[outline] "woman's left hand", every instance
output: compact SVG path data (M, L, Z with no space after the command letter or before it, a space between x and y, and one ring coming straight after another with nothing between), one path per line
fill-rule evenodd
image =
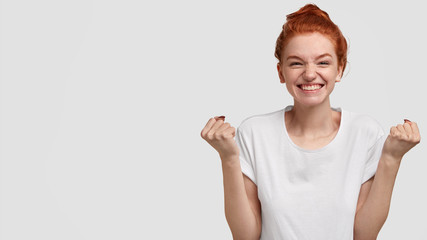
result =
M405 119L405 123L403 125L401 124L391 127L389 136L387 138L384 144L383 150L383 154L388 155L396 159L402 159L404 154L408 152L412 148L419 143L421 138L418 127L416 123Z

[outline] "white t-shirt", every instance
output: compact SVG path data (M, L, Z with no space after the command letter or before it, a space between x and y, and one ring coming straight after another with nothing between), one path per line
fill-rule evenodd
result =
M379 123L368 115L350 112L337 108L330 109L341 112L341 123L337 134L329 144L319 149L313 150L304 149L294 144L287 132L285 125L285 111L291 110L293 106L289 105L285 108L274 112L251 116L242 121L236 132L236 141L240 151L240 161L242 172L256 184L258 189L258 197L261 203L262 225L261 240L352 240L355 213L361 184L368 180L375 174L385 140L387 136Z

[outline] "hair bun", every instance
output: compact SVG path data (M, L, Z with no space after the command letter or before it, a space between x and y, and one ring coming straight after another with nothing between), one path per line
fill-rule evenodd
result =
M327 13L319 8L317 5L313 4L306 4L306 5L299 9L298 11L291 14L287 15L287 21L288 21L296 17L300 17L302 15L316 15L320 17L324 18L330 21L332 20L329 17L328 13Z

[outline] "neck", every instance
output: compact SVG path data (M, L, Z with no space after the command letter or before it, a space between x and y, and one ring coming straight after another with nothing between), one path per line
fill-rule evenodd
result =
M329 99L323 103L319 105L313 106L305 106L294 101L294 105L293 109L289 112L288 117L287 124L289 131L298 136L303 136L315 138L316 137L328 136L333 132L339 127L339 122L337 126L336 120L334 122L333 110L331 109Z

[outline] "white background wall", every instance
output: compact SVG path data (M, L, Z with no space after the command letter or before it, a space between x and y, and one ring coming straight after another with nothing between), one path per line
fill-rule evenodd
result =
M200 137L200 132L210 117L225 115L228 122L237 127L243 119L252 115L275 111L293 103L284 85L280 84L275 68L274 47L286 15L297 10L308 2L302 1L196 1L76 0L70 1L38 0L1 1L1 132L0 239L232 239L224 214L222 175L218 153ZM426 90L427 16L419 1L315 1L342 30L350 45L347 74L336 87L331 98L332 106L369 114L382 123L385 131L407 118L418 122L423 137L427 137ZM427 174L426 149L423 141L405 156L396 181L389 217L378 239L396 240L405 239L427 239L425 220L427 213Z

